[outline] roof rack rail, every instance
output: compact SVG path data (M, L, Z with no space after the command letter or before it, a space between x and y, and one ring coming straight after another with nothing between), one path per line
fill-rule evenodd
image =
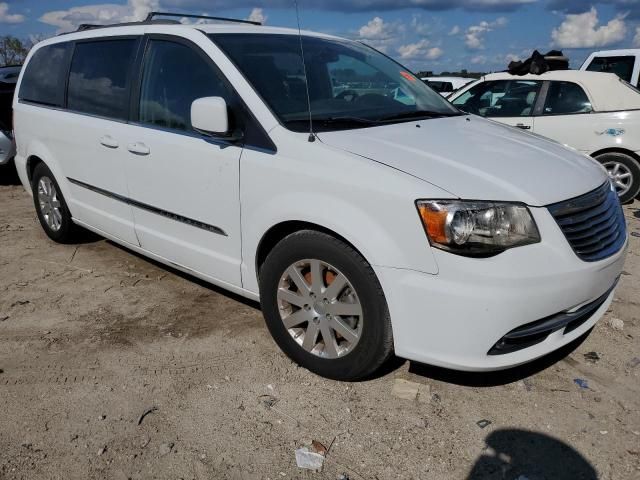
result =
M150 22L145 21L141 22L128 22L112 24L80 24L75 31L64 32L57 35L60 36L67 35L73 33L80 32L97 29L101 29L114 27L131 26L138 26L144 24L169 24L173 25L176 24L180 24L180 22L173 20L154 20Z
M164 16L184 18L202 19L236 23L249 24L251 25L262 26L262 23L257 21L237 19L232 18L209 16L203 15L187 14L163 12L150 12L146 18L144 22L149 22L153 21L154 17L160 16Z

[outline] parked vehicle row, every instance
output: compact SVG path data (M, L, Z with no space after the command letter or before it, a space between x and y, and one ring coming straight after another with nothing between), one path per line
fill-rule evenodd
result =
M547 137L577 150L596 159L606 168L622 202L632 201L640 192L640 92L612 73L597 73L586 71L551 71L540 75L513 76L507 73L490 74L454 93L450 98L451 102L462 110Z
M14 92L21 68L20 66L9 66L5 67L0 67L0 166L5 165L11 161L15 153L12 129L12 104Z
M249 298L259 299L271 334L285 353L304 367L330 378L355 379L369 376L392 354L421 362L469 371L497 370L525 363L555 350L589 331L609 307L624 261L627 242L624 215L606 172L596 161L556 143L460 111L396 62L360 43L322 34L243 24L189 26L150 19L139 24L94 28L44 41L29 54L14 103L18 175L32 197L42 228L53 241L72 242L77 229L82 226L144 255ZM336 91L335 85L351 81L376 87L351 94Z

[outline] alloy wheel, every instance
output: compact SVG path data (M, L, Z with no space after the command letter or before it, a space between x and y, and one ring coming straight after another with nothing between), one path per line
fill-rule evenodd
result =
M39 178L37 193L41 213L48 227L55 232L59 231L62 225L62 214L61 203L55 186L51 179L45 176Z
M333 359L342 357L353 350L361 338L363 323L362 306L355 289L346 276L336 268L325 262L315 259L300 260L289 266L281 277L278 288L277 299L280 317L291 337L306 351L321 358Z
M608 161L603 164L617 192L618 196L623 196L629 191L633 184L633 175L629 168L622 163L615 161Z

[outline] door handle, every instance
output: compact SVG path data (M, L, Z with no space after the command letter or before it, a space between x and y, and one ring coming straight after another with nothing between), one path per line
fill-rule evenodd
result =
M530 130L531 128L531 126L520 123L515 125L517 126L515 127L525 130Z
M109 135L104 135L100 140L100 144L108 148L115 149L119 147L119 143L113 138Z
M130 152L137 155L145 156L150 154L150 148L143 143L139 142L131 143L128 147L129 152Z

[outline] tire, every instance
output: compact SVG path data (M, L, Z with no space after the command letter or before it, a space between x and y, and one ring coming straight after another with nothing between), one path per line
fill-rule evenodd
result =
M259 277L262 311L271 334L278 345L294 362L323 377L338 380L353 381L368 377L381 367L392 354L393 339L389 312L382 288L372 268L361 255L348 245L329 235L315 231L306 230L291 234L278 243L269 254L261 267ZM329 337L328 343L323 337L327 332Z
M640 192L640 164L637 159L627 154L616 152L611 152L596 156L596 160L602 164L607 170L616 187L621 203L625 204L631 202L637 197Z
M34 203L37 215L41 225L47 236L55 242L64 244L73 243L78 237L81 229L73 223L70 212L56 180L49 168L44 163L40 163L35 167L32 179L32 188Z

